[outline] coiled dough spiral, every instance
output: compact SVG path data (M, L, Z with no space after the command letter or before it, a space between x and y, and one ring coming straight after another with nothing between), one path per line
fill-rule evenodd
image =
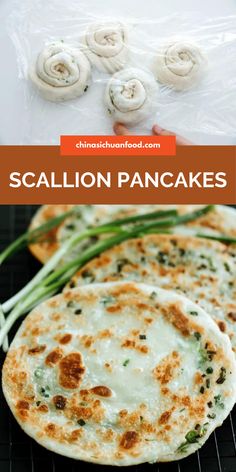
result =
M90 61L98 70L112 74L124 67L127 61L128 55L128 34L126 26L118 22L116 23L92 24L88 29L85 35L84 41L85 49L84 51Z
M81 96L87 89L90 81L91 71L91 67L87 58L81 50L75 46L60 41L45 46L38 56L35 66L31 69L30 74L31 79L38 89L43 98L50 101L57 102L68 100Z
M197 44L187 40L172 39L161 47L157 53L156 59L154 63L153 71L157 80L163 84L173 88L178 91L188 90L198 83L203 75L206 68L207 62L206 56L202 51Z
M140 69L132 68L128 68L116 73L110 80L107 86L105 94L105 103L108 110L109 114L113 116L114 120L127 125L134 125L145 119L154 111L157 106L157 102L159 87L152 74Z

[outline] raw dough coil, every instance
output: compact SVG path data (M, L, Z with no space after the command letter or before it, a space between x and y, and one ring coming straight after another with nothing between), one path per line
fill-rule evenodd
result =
M191 88L199 82L204 73L207 63L207 58L198 45L190 41L186 40L173 39L161 47L158 51L153 70L156 79L163 84L173 88L178 91L186 90Z
M45 46L38 56L35 66L31 69L30 74L31 79L38 89L42 97L47 100L57 102L68 100L81 96L87 89L90 81L91 71L91 67L89 61L81 50L75 46L67 44L61 41L62 42L56 42Z
M84 41L85 47L84 51L91 63L99 70L103 72L107 72L112 74L124 67L127 61L128 55L128 46L127 48L128 35L126 26L118 22L116 23L92 24L88 29L85 35Z
M108 110L109 114L113 116L114 120L127 125L134 125L145 119L153 112L157 105L157 101L159 89L158 85L152 74L140 69L133 68L129 68L116 73L110 80L107 86L105 94L105 103Z

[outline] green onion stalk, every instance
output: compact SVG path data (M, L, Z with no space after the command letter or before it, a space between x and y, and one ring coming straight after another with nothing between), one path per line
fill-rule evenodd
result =
M0 255L0 265L7 259L11 257L18 252L30 244L33 244L38 241L46 234L51 230L56 227L60 225L65 219L76 215L77 211L78 211L76 206L73 210L64 213L56 217L51 219L45 223L34 229L26 232L19 237L6 248Z
M207 239L221 242L227 244L236 244L236 238L225 235L219 234L209 234L199 233L195 233L194 235L199 238Z
M138 226L136 230L132 231L129 230L125 231L117 227L110 226L105 228L100 229L100 234L116 232L121 233L116 236L112 236L92 245L77 258L68 263L63 265L59 269L52 271L56 267L63 256L68 252L65 248L69 248L69 241L74 242L75 236L66 242L52 257L49 261L24 288L14 296L7 302L2 305L2 309L7 310L9 307L13 309L2 326L0 332L0 347L2 344L3 340L19 316L24 314L46 298L53 295L70 280L74 273L82 267L85 263L105 250L130 238L139 235L139 231L145 232L145 226L149 228L152 226L159 226L159 223L164 224L164 220L151 225ZM90 230L86 232L88 237L94 236L94 230ZM82 240L77 237L76 244ZM70 248L74 247L73 243ZM95 234L99 234L97 230Z
M209 205L199 210L182 216L178 216L175 210L154 212L147 215L138 215L136 218L130 217L114 221L85 231L79 234L74 234L67 240L62 245L29 283L15 295L1 306L3 315L11 311L4 323L1 324L0 337L0 346L11 328L17 319L38 304L44 300L58 292L83 265L106 250L128 239L142 236L151 232L161 231L184 223L191 222L213 210L213 206ZM100 240L83 251L84 252L70 262L59 264L63 258L69 254L78 243L93 236L100 235L106 233L114 235ZM152 223L138 224L129 228L123 226L133 223L137 223L143 220L147 221L149 218Z
M103 234L108 233L112 234L113 233L121 232L121 226L129 223L133 221L133 217L128 217L128 218L112 222L86 230L79 234L75 233L70 238L65 241L59 249L39 271L33 279L21 290L9 300L2 304L2 309L3 313L9 312L20 299L26 295L52 271L55 269L55 268L64 257L69 255L73 248L81 242L86 239ZM176 210L170 210L168 211L160 211L138 216L136 221L151 219L157 219L170 217L176 217ZM172 219L166 219L159 222L160 225L165 222L172 224Z
M35 288L48 274L52 272L62 259L71 252L75 245L79 244L83 240L89 238L95 235L120 231L120 229L116 227L109 226L109 227L98 228L87 230L79 235L75 234L73 235L67 240L61 246L58 251L56 251L46 264L42 267L29 283L24 286L21 290L7 301L2 304L2 309L3 313L9 312L15 305L19 301L23 298Z
M1 306L0 305L0 328L4 328L3 327L5 323L5 317L2 311ZM9 345L8 341L8 337L6 336L3 340L3 350L6 352L8 349Z

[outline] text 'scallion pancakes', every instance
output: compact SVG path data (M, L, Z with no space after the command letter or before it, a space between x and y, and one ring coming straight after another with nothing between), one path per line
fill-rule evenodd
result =
M31 79L38 89L43 98L54 102L63 101L81 96L87 89L90 82L91 69L89 61L81 50L74 45L67 44L61 41L59 41L45 46L38 56L35 66L31 67L30 76Z
M109 113L114 119L114 120L127 125L134 125L149 117L149 116L156 108L159 88L152 74L141 69L133 68L127 68L115 74L108 83L105 94L105 104Z
M85 53L91 62L98 70L111 73L114 73L124 67L127 61L128 53L128 33L125 25L118 22L116 23L92 24L88 29L85 35L84 41L85 49Z
M198 45L185 39L182 40L178 39L171 39L158 50L153 69L154 69L154 74L158 81L167 86L172 87L176 90L181 91L189 89L198 83L202 78L206 69L207 63L207 59L205 55Z
M205 309L218 323L221 330L230 336L233 348L236 354L236 250L223 244L213 241L182 236L166 235L150 235L140 239L127 241L106 252L86 265L73 277L71 285L78 286L86 283L122 280L129 280L154 284L163 288L177 291L185 295Z
M68 238L75 232L79 233L85 230L89 226L95 226L115 219L133 215L138 215L152 212L160 210L176 209L180 215L183 215L203 207L203 205L86 205L82 206L78 206L78 210L75 215L67 219L58 227L52 230L44 240L30 246L30 248L33 254L42 262L46 262L49 258L61 245L64 240ZM193 235L197 232L210 234L214 235L221 234L228 236L236 237L236 212L233 208L217 205L212 211L186 225L176 226L173 231L185 234ZM32 220L31 229L34 229L55 217L73 209L74 205L43 205L36 213Z
M202 309L185 298L174 293L143 284L124 283L87 286L56 296L37 307L23 322L10 348L3 369L3 389L8 403L14 415L24 430L41 444L54 451L74 458L105 464L128 465L149 462L174 460L189 455L201 446L216 427L221 424L233 406L236 398L236 365L228 337L222 334L214 322Z

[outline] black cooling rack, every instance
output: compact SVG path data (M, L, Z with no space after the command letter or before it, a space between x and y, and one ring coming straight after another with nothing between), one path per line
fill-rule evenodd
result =
M98 472L114 470L114 468L88 464L68 459L50 452L40 446L26 435L20 428L14 419L4 399L2 392L0 390L0 472L57 472L61 471L72 472ZM236 408L224 423L222 427L217 429L199 452L179 462L164 464L135 466L130 469L135 472L236 472L236 440L235 436L236 426ZM40 266L26 250L1 267L0 282L1 300L6 299L23 286ZM0 246L4 247L18 235L26 229L32 214L36 211L36 206L0 206ZM0 357L1 365L5 357L1 352Z

